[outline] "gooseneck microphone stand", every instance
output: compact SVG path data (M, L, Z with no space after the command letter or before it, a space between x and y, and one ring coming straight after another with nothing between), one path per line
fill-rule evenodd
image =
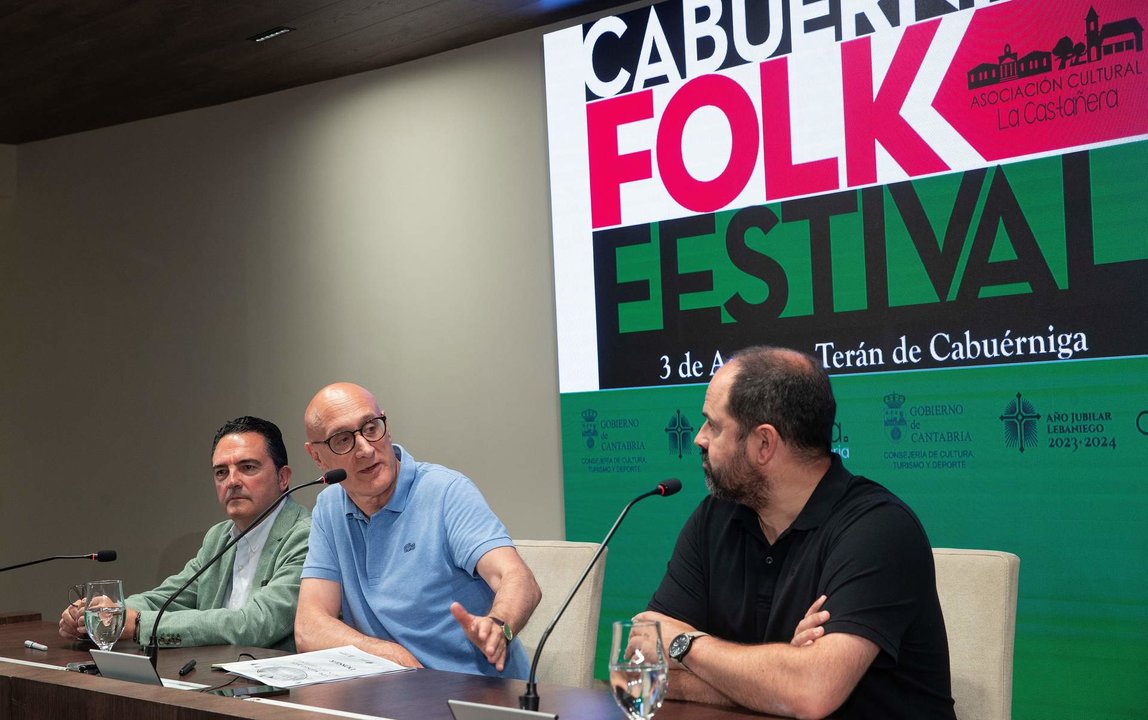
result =
M167 599L160 608L153 624L152 633L146 648L146 653L150 660L153 667L157 667L158 657L158 627L163 614L175 599L213 565L230 549L255 528L291 494L298 490L318 484L333 484L341 482L346 479L346 471L341 469L327 471L321 478L286 490L270 505L243 531L230 540L215 556L202 565L200 569Z
M550 623L541 636L533 658L525 692L519 696L519 707L523 710L537 711L539 707L536 678L538 664L547 639L588 575L594 565L605 550L608 543L633 505L650 496L668 496L677 493L682 487L680 480L668 479L658 484L656 488L640 495L629 502L624 508L590 560L578 581L570 592Z

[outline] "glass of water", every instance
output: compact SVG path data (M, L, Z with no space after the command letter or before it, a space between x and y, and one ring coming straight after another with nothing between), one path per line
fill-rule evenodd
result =
M631 720L648 720L661 707L668 684L667 666L659 622L653 621L618 621L613 623L613 631L609 670L614 699Z
M121 580L101 580L87 583L85 597L85 624L90 638L102 650L110 650L120 637L124 629L126 616Z

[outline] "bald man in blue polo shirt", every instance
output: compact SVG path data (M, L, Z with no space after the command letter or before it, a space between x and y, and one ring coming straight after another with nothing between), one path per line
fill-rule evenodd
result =
M307 451L322 470L346 469L347 480L320 493L314 510L309 553L303 570L295 628L297 648L302 652L350 644L403 665L524 679L529 671L529 660L515 634L525 625L542 596L534 577L519 555L507 531L468 477L442 466L419 462L400 446L392 443L385 417L372 393L357 385L339 382L319 390L306 410Z

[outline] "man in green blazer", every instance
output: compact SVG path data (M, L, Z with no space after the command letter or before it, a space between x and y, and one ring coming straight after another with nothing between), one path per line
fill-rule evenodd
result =
M307 554L311 522L310 511L289 498L175 599L163 615L158 632L158 645L167 647L229 644L295 650L293 629L302 567ZM245 416L228 422L216 433L212 448L212 471L218 499L229 519L210 528L198 553L177 573L152 590L127 597L128 611L124 634L145 646L150 640L157 613L165 600L223 548L230 539L244 530L289 487L292 473L280 429L270 421ZM81 600L66 607L61 616L59 631L64 638L79 639L86 636Z

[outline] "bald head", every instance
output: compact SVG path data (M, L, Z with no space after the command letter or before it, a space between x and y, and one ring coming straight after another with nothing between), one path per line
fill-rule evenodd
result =
M337 382L326 386L317 392L306 408L304 418L306 433L310 441L314 442L324 440L330 420L350 407L359 406L368 406L373 409L375 415L381 414L377 400L371 392L359 385L347 382Z
M323 472L339 468L347 472L347 479L339 486L361 510L369 516L386 505L394 493L400 465L385 418L374 395L364 388L353 383L339 382L324 387L313 398L306 409L304 419L308 441L304 444L308 453Z

